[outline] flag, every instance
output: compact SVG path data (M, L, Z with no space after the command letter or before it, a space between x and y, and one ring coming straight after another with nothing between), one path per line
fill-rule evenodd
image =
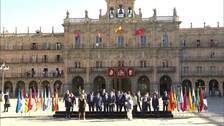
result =
M145 28L140 28L135 31L135 36L140 36L144 35L145 30L143 29Z
M55 97L55 103L54 108L55 110L53 111L57 112L59 109L58 101L59 103L58 99L59 101L58 96L58 92L56 92Z
M196 100L195 91L193 87L192 92L192 110L194 111L196 107Z
M173 100L173 95L172 88L171 86L169 93L169 111L171 111L171 113L174 109L174 108L175 104L174 106L175 102Z
M44 88L43 97L43 111L44 111L48 108L47 99L46 92L46 88Z
M204 92L202 88L200 88L200 112L204 109L204 105L203 101L204 97Z
M185 112L187 108L187 92L185 88L184 98L183 109Z
M196 101L198 112L200 112L200 106L199 108L200 104L200 91L198 87L197 89L197 96Z
M28 113L31 109L32 111L32 88L30 88L30 91L28 103Z
M180 111L181 107L180 105L181 103L181 97L180 92L181 94L181 89L179 88L177 88L177 92L176 96L177 102L176 101L177 111Z
M40 95L40 90L38 90L37 92L37 96L36 100L37 98L36 103L36 107L35 111L37 111L41 109Z
M184 102L184 100L182 88L181 89L180 96L181 94L180 99L180 107L183 112L185 111Z
M51 94L49 89L48 88L48 92L47 105L47 110L49 110L50 109L52 100L51 99Z
M174 105L173 103L174 107L173 105L174 109L173 107L174 110L177 106L176 107L177 102L176 95L176 87L173 92L173 97Z
M22 114L25 110L25 97L24 99L25 94L25 90L24 88L21 92L21 104L20 111Z
M21 109L21 101L20 92L20 88L18 89L17 100L16 113L19 113Z
M192 112L193 111L193 107L192 100L191 90L189 88L189 94L188 99L189 97L189 103L188 101L189 105L189 111Z

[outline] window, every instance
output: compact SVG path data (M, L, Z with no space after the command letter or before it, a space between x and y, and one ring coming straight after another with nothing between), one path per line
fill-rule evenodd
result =
M140 39L141 45L140 43L141 48L145 48L146 46L146 36L141 36Z
M124 37L122 36L118 36L117 41L118 47L124 47Z
M79 62L75 62L75 68L81 68L81 63Z
M190 72L189 71L189 66L184 66L183 68L183 72L186 73Z
M74 48L80 48L81 46L81 39L80 32L75 32L74 37L75 41L74 39L74 46L73 44Z
M118 61L118 67L124 67L124 61Z
M56 50L61 50L62 48L62 47L61 43L56 43Z
M197 40L196 45L197 43L197 47L200 47L200 40Z
M169 41L168 35L166 31L165 33L164 31L162 40L163 44L163 47L168 47Z
M48 77L48 68L44 68L43 71L43 75L44 77Z
M210 58L214 58L215 56L215 52L212 51L210 54Z
M111 6L109 16L110 18L114 18L114 8L112 7Z
M183 40L182 43L182 47L186 47L186 40Z
M44 45L43 45L45 50L46 50L50 49L49 44L48 42L45 42Z
M124 16L124 12L123 5L119 5L119 9L117 11L117 17L119 18L123 18Z
M210 71L213 72L216 70L216 66L210 66Z
M96 36L96 48L101 48L102 46L102 36L101 38L98 34L98 36Z
M31 70L31 77L34 77L35 75L35 71L33 67Z
M33 63L37 62L37 56L32 56L31 62Z
M147 64L145 60L141 60L140 63L140 67L143 68L147 67Z
M162 60L162 66L164 67L168 67L168 60L164 60L163 62Z
M102 68L102 61L96 61L96 68Z
M49 56L45 55L43 57L43 62L46 62L44 63L48 62L48 57Z
M61 57L62 56L58 55L56 57L56 62L61 62Z
M31 49L34 50L38 49L37 48L37 44L36 43L32 43Z
M131 7L128 7L128 16L129 18L133 17L133 11Z
M197 69L197 73L201 73L202 71L202 66L197 66L196 71Z

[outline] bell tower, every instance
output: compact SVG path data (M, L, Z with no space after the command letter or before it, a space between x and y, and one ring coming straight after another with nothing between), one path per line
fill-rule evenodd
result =
M107 15L110 19L119 18L130 18L134 17L134 4L135 0L106 0L107 6Z

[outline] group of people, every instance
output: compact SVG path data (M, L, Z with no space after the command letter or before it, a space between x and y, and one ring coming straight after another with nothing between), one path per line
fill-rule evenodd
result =
M151 96L147 91L143 96L139 90L138 92L133 94L129 91L125 92L112 90L113 91L107 92L106 92L104 88L102 92L97 92L95 95L93 91L87 94L83 90L80 95L78 99L78 104L79 120L82 114L84 120L85 118L85 109L87 104L88 104L89 112L95 112L93 111L100 112L119 112L123 111L127 112L127 116L131 121L132 117L132 110L135 114L135 112L140 111L144 113L145 112L152 111L151 108L151 104L154 112L155 110L155 112L159 111L159 97L157 92L154 92ZM65 117L67 118L71 118L71 111L73 111L74 106L76 103L76 99L74 95L68 91L67 91L64 96L65 105L66 109L66 113ZM163 98L162 96L163 104L163 111L168 111L168 107L169 99L167 92L165 92Z
M8 108L11 106L10 101L9 91L6 91L6 92L4 95L1 91L0 93L1 97L0 95L1 99L2 101L4 98L4 111L2 112L8 112ZM3 96L2 97L2 95L3 95Z

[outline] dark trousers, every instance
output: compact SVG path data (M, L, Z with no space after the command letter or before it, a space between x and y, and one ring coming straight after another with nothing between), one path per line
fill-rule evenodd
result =
M71 118L71 111L70 113L71 108L70 107L66 107L66 111L65 118Z
M101 113L102 109L102 106L96 106L96 111L99 112L100 111Z
M8 109L10 105L8 104L4 104L4 112L8 112Z
M141 112L142 110L140 103L141 102L137 102L138 106L140 110Z
M116 103L116 107L117 113L119 111L120 105L119 103Z
M114 112L114 104L110 104L109 107L109 112Z
M120 111L121 113L123 106L124 108L125 113L127 110L125 104L121 104L120 107Z
M133 108L133 112L136 113L137 111L137 109L138 105L134 105Z
M155 112L159 111L159 107L155 106L157 107L153 107L154 111Z
M89 112L94 112L94 103L90 103L89 106Z
M108 107L109 109L108 103L104 103L104 112L108 112Z
M163 111L168 111L168 104L167 103L163 103Z
M151 110L151 105L148 103L143 103L142 110L145 112L149 111L148 110L148 108L150 112Z

